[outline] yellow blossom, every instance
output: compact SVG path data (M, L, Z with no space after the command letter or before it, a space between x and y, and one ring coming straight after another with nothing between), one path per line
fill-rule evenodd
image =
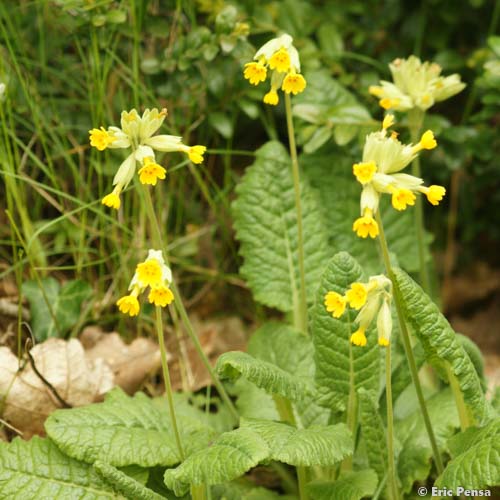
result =
M364 215L354 221L353 226L353 231L355 231L359 237L365 238L369 235L371 238L375 238L379 233L378 223L374 220L371 209L365 209Z
M151 158L147 157L144 160L143 167L138 171L139 179L142 184L156 185L158 179L165 179L166 175L166 169L153 161Z
M160 263L155 259L147 259L147 260L137 265L136 270L138 277L139 281L146 286L151 286L153 287L161 283L162 275L162 271Z
M356 331L356 332L352 334L350 339L351 343L357 346L365 346L367 342L367 340L365 334L366 329L361 327Z
M370 94L376 96L376 97L380 97L383 95L383 91L382 87L379 86L371 85L368 90Z
M279 97L275 89L272 89L264 96L263 101L264 103L275 106L279 103Z
M395 119L393 114L388 114L384 117L382 125L382 129L385 130L389 128L395 123Z
M436 185L432 185L428 187L421 187L420 190L422 192L426 195L428 200L432 205L437 206L443 198L446 193L446 189L442 186Z
M113 209L118 210L120 207L121 203L120 198L119 196L121 191L121 187L119 185L114 188L114 189L112 193L110 193L102 198L101 203L106 206L110 208L115 208Z
M261 82L265 81L267 74L267 69L262 63L258 62L251 62L245 64L244 75L245 79L249 80L252 85L257 85Z
M397 107L401 101L397 98L392 98L394 99L388 98L384 98L379 101L379 105L386 110Z
M290 68L290 57L288 52L286 48L282 47L277 51L273 54L269 60L269 66L271 70L276 69L280 73L286 73Z
M203 161L203 155L206 150L206 146L197 145L189 147L187 152L189 158L193 163L197 164L201 164Z
M346 306L346 298L343 296L333 291L329 291L325 296L324 303L328 312L331 312L333 317L337 318L341 317L345 310Z
M347 301L349 302L350 307L354 308L354 309L358 310L365 304L367 299L368 293L367 287L362 283L354 282L356 283L352 283L350 288L346 294Z
M293 93L293 95L300 93L305 89L306 85L306 80L301 74L289 73L284 79L282 85L282 90L288 94Z
M104 150L117 139L107 131L104 127L100 127L100 129L94 128L89 131L90 139L90 145L97 148L100 152Z
M392 204L395 209L400 211L406 209L408 205L412 206L415 205L416 196L408 189L401 188L399 189L393 189L392 194Z
M139 291L136 287L131 294L120 298L116 303L120 311L125 314L129 314L131 317L139 315L140 307L137 297Z
M353 165L353 172L357 179L361 184L365 184L371 181L375 172L378 170L374 161L367 162L357 163Z
M387 347L389 344L389 339L383 337L379 337L378 340L378 344L383 347Z
M169 287L162 285L161 286L153 287L150 292L148 296L148 300L156 306L164 307L169 304L174 300L174 296L172 292Z

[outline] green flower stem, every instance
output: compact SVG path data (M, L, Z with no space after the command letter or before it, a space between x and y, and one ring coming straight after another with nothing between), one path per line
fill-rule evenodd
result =
M415 228L417 236L417 241L419 261L419 268L420 284L425 292L429 294L430 288L430 281L428 269L426 261L426 249L423 210L422 196L417 196L415 203L415 209L414 213L415 221ZM415 108L408 113L408 118L411 140L413 144L417 144L420 138L420 134L424 117L424 112ZM412 175L421 178L420 159L418 155L412 162Z
M452 372L450 364L447 361L445 366L449 382L455 401L459 417L460 425L462 432L472 425L471 421L469 417L469 413L465 405L464 398L457 379L453 372Z
M156 327L158 340L160 348L161 360L167 398L170 414L172 426L179 454L180 461L183 462L185 457L182 445L178 428L173 399L173 394L167 360L166 348L164 340L164 336L161 307L157 306L155 307L156 313Z
M354 364L352 346L351 342L349 342L349 393L346 416L346 424L354 437L356 434L357 418L357 400L355 388L354 371ZM344 471L352 471L352 455L347 457L342 461L341 468ZM351 326L348 330L351 331Z
M408 330L405 321L401 297L392 268L386 239L382 222L379 211L375 216L379 227L379 242L387 274L393 285L393 293L401 335L406 356L409 366L413 384L417 395L421 412L432 449L437 470L440 475L444 471L443 463L441 458L423 394L413 353Z
M235 407L215 372L202 348L198 337L195 332L186 310L181 296L175 281L171 282L171 288L175 298L174 303L189 336L201 361L209 373L211 378L221 397L227 406L235 420L239 422L239 416ZM167 266L169 266L169 261L168 246L162 235L153 205L149 189L145 189L146 208L153 231L153 241L156 247L162 249L164 258Z
M394 455L394 436L393 413L392 388L392 384L391 380L392 376L391 363L391 345L389 345L384 349L386 350L385 361L386 393L387 425L387 440L388 462L388 497L393 500L397 500L399 496L398 488L396 479Z
M275 402L277 410L280 416L281 421L290 423L291 425L296 426L296 422L291 402L282 396L275 394L274 393L273 398ZM306 491L307 477L307 472L305 467L301 466L296 466L297 476L299 491L299 496L300 500L308 500L307 489Z
M297 222L298 258L300 285L298 307L294 308L294 324L303 334L308 335L308 316L305 278L304 255L303 224L300 191L300 176L295 139L295 135L292 115L291 98L289 94L285 92L285 104L290 153L292 162L292 169L295 199Z

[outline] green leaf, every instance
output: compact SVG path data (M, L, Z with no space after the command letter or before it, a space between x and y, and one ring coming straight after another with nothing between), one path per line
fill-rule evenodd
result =
M164 477L166 485L178 495L182 495L188 491L190 485L200 485L204 483L208 485L218 484L235 479L254 467L269 456L269 449L265 441L249 429L240 429L221 434L210 446L191 455L178 468L166 470Z
M304 394L311 394L312 390L311 387L299 378L294 376L270 363L256 359L246 353L237 351L233 351L222 354L217 361L216 369L221 378L226 379L237 379L241 376L247 379L258 387L263 389L270 394L278 394L292 401L302 398Z
M29 301L32 315L32 326L36 340L42 341L50 337L61 337L76 324L80 317L82 303L89 298L92 290L89 284L81 280L69 281L62 286L52 277L41 279L42 291L33 279L22 284L22 291Z
M270 450L270 458L290 465L301 466L331 466L353 454L353 442L351 434L344 423L331 426L317 426L306 429L298 429L286 423L242 418L240 424L242 429L250 429L262 438L267 444Z
M401 481L403 492L408 493L415 481L425 481L429 474L431 467L431 461L433 454L424 422L419 408L416 411L404 419L395 423L395 434L402 445L397 464L398 474ZM444 451L446 442L454 433L459 426L459 420L453 396L450 390L446 389L428 399L426 403L439 450Z
M337 254L330 260L322 277L315 304L312 313L312 319L313 341L315 349L316 382L320 396L318 402L322 405L338 411L344 411L347 406L352 379L354 383L353 391L363 387L377 395L379 390L380 362L380 356L376 333L372 330L367 333L368 344L364 347L351 346L350 336L355 330L354 322L355 314L351 311L346 311L340 319L334 318L326 310L324 303L324 297L328 291L335 291L343 295L351 283L362 280L362 270L356 261L346 251Z
M91 466L64 455L52 441L35 436L29 442L16 437L10 444L0 442L0 497L5 499L16 500L62 499L75 498L86 500L121 498L118 494L115 494L112 487L98 476Z
M376 404L373 398L373 394L363 389L359 389L358 393L360 409L360 420L362 435L365 445L369 465L376 473L380 481L386 476L388 458L386 442L386 431Z
M395 291L401 295L406 319L411 325L416 335L422 344L428 361L433 366L442 374L446 363L448 363L457 380L463 394L464 400L469 409L480 424L484 423L492 417L492 410L483 393L480 380L474 367L467 353L463 348L459 339L444 316L440 312L438 308L416 283L403 271L397 268L394 270L397 287Z
M100 477L113 486L114 490L125 495L126 498L132 498L136 500L159 500L164 498L143 485L123 472L112 466L104 462L98 460L92 465Z
M366 470L346 473L339 477L335 482L327 481L313 481L307 485L307 489L311 498L315 500L359 500L364 497L371 497L374 493L378 483L377 474L371 469Z
M130 398L120 390L116 389L108 394L104 402L70 410L57 410L47 419L45 426L48 434L65 453L80 460L91 463L101 460L118 467L135 464L145 467L151 467L157 465L171 466L179 462L179 457L167 407L163 411L150 399L141 392ZM190 417L183 417L178 423L185 453L189 454L206 445L215 433L211 428Z
M450 447L454 457L448 464L443 473L436 481L436 485L452 489L460 487L472 489L482 489L488 486L500 486L500 419L496 418L483 428L470 428L452 438L450 442Z
M297 230L295 201L290 157L284 147L279 142L269 142L257 151L255 164L247 168L244 176L236 190L238 196L232 207L234 216L236 235L241 244L240 252L244 259L244 264L240 270L246 280L256 300L266 305L284 311L290 311L298 307L299 282ZM329 254L324 222L316 192L312 190L306 181L301 179L301 202L303 218L303 229L307 299L312 302L318 281Z
M226 139L232 138L234 131L234 125L230 118L225 114L221 112L214 112L209 115L209 123L220 135Z

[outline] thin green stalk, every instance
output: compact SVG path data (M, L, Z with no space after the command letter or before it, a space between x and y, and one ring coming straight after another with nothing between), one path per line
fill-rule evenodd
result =
M155 307L156 313L156 327L159 345L160 347L161 360L167 398L173 430L179 454L180 461L183 462L185 457L182 445L178 428L173 399L173 394L167 360L166 348L164 338L161 307L157 306Z
M353 358L352 343L349 341L349 394L347 406L346 424L354 437L355 435L357 421L356 423L357 411L357 399L355 389ZM344 471L352 471L352 454L342 461L341 468Z
M299 307L294 312L294 324L303 334L308 335L308 316L305 279L304 256L303 224L300 189L300 176L295 139L291 102L291 98L289 94L285 92L285 103L289 146L292 163L292 169L295 199L297 222L298 263L300 284L299 293Z
M394 436L393 413L392 388L392 384L391 380L392 376L391 363L391 347L390 345L385 348L386 352L385 361L386 393L386 399L387 403L386 407L387 413L387 440L388 462L388 496L390 499L397 500L399 497L395 471L394 450Z
M235 407L215 372L202 348L198 337L195 332L186 310L175 280L171 284L171 288L175 298L174 303L189 336L201 361L209 373L211 378L221 397L227 406L235 420L239 421L239 415ZM149 190L145 189L146 210L153 229L153 241L156 248L162 249L166 265L169 266L169 258L167 242L162 236L158 221Z
M417 236L417 241L419 261L419 269L420 283L423 289L426 293L430 293L430 282L428 269L426 261L426 249L424 225L423 208L422 197L419 196L415 201L415 209L414 213L415 221L415 228ZM415 144L419 142L419 137L424 117L424 113L418 109L414 109L409 112L408 117L411 139L412 143ZM419 155L412 161L412 175L421 178L421 169Z
M446 369L449 382L455 401L459 417L460 425L462 432L472 425L470 420L468 411L465 405L464 398L457 379L451 369L449 363L446 363Z
M406 324L403 311L402 300L391 265L388 247L381 218L378 211L375 216L379 227L379 242L387 274L393 285L393 293L395 306L396 308L401 335L406 356L409 366L413 384L416 392L421 412L432 449L437 470L440 475L444 469L433 429L427 409L425 400L419 378L418 371L413 353L408 330Z

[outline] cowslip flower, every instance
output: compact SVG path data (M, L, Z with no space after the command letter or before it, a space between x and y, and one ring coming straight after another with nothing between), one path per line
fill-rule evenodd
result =
M437 144L432 131L428 130L422 135L418 145L404 145L398 140L395 133L388 136L387 131L394 123L394 116L390 114L383 119L382 130L368 135L365 142L362 161L353 165L353 174L363 187L360 200L361 216L353 222L353 229L359 237L365 238L369 237L374 238L379 234L378 225L374 217L378 209L380 195L384 193L391 195L392 205L398 211L404 210L409 206L414 206L417 194L424 194L432 205L438 205L446 193L445 187L436 185L424 186L422 179L408 174L400 173L422 150L429 150L435 148Z
M163 307L169 304L174 300L174 296L169 286L172 281L172 273L169 267L165 263L161 250L156 250L150 249L147 258L136 266L135 272L128 289L130 293L120 298L116 303L120 311L133 317L139 315L140 307L138 296L149 287L150 291L148 295L148 301L156 306Z
M121 128L115 126L95 128L89 131L91 145L101 151L108 149L131 149L130 153L120 166L113 180L114 190L102 198L102 204L115 209L120 208L120 195L123 190L131 181L135 173L137 162L141 166L139 170L139 179L142 184L156 185L158 179L165 179L166 169L155 162L155 151L164 152L184 152L194 164L203 163L203 155L206 150L205 146L188 146L182 143L182 137L167 135L155 135L161 126L167 114L167 109L159 110L155 108L145 110L141 117L135 109L121 112Z
M289 34L284 34L279 37L273 39L264 44L256 53L254 57L254 61L245 64L244 71L244 77L253 85L258 85L266 80L270 71L271 73L270 81L271 87L268 93L266 93L263 99L264 103L276 106L279 102L278 90L280 89L286 93L295 95L302 92L306 86L306 80L300 73L300 63L298 53L296 49L292 44L293 40Z
M325 304L327 311L331 313L334 318L340 318L344 313L347 305L351 308L359 311L355 320L358 324L358 328L355 332L351 334L350 342L357 346L365 346L367 342L366 332L376 315L377 318L378 344L385 347L389 345L392 329L391 305L392 297L392 283L385 275L377 275L369 278L367 283L358 282L352 283L344 295L338 293L330 290L325 296Z
M406 111L414 108L418 108L424 111L428 109L436 102L442 101L462 91L465 87L457 73L446 77L441 76L441 68L437 63L423 62L417 56L411 56L407 59L396 59L389 65L393 78L394 83L386 81L381 81L379 86L371 86L368 91L378 98L381 107L398 111Z

